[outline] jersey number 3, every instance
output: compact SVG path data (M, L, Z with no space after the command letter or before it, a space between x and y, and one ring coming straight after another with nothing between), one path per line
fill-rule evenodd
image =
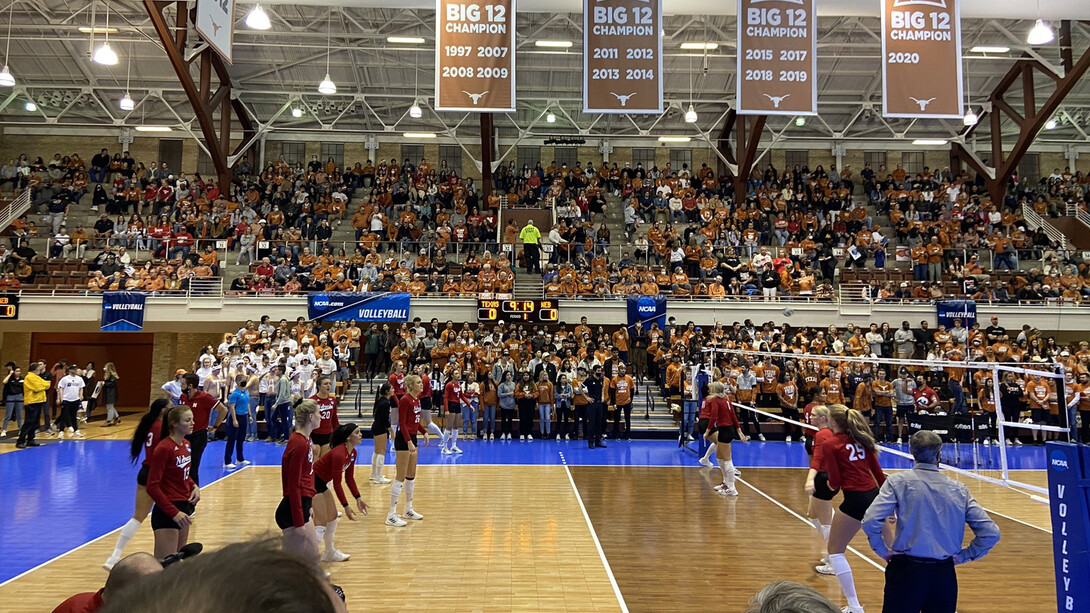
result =
M855 444L850 444L846 446L849 453L849 461L856 461L865 459L866 455L866 450L861 445Z

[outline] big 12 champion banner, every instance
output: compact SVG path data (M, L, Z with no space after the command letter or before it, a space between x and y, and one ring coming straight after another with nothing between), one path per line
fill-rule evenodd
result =
M959 0L882 0L882 31L883 115L889 117L920 118L961 118L963 114L963 89Z
M515 106L515 0L487 0L477 3L459 2L455 0L437 0L436 29L436 110L443 111L485 112L514 112Z
M738 0L738 39L736 88L737 112L744 114L788 115L817 115L816 23L815 0Z
M583 110L587 113L661 113L663 108L661 0L584 0Z

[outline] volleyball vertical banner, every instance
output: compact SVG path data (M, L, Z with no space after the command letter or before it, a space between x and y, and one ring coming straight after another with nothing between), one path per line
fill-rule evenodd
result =
M882 45L883 115L889 117L918 118L962 118L964 111L963 103L964 97L962 71L960 13L959 0L882 0Z
M234 0L197 0L195 28L204 40L228 63L232 63L233 53L234 16L235 4Z
M120 331L141 331L143 327L145 303L146 296L143 292L123 291L109 291L102 294L103 298L100 330L105 332Z
M479 3L461 2L454 0L437 0L436 17L436 53L435 70L436 110L470 112L513 112L515 108L515 0L488 0Z
M742 114L788 115L817 115L816 21L815 0L738 0L738 35L736 89L737 111Z
M1054 551L1054 564L1058 612L1090 611L1090 549L1090 447L1070 443L1048 442L1046 448L1048 484Z
M583 109L584 113L661 113L663 109L662 40L662 19L661 0L584 0Z

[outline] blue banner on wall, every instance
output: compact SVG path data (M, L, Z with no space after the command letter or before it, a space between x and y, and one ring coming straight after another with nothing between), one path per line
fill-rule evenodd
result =
M308 316L310 320L335 321L345 321L354 319L358 322L408 322L410 306L410 293L363 293L341 292L319 292L308 294Z
M627 310L628 326L633 327L637 321L642 322L645 329L649 329L652 323L658 323L660 329L666 329L666 316L667 302L665 296L634 296L630 295L627 299Z
M977 316L977 310L975 301L971 300L944 300L936 302L937 316L937 323L941 325L945 325L948 330L954 327L954 319L961 319L964 327L969 328L976 322Z
M141 331L143 326L145 303L146 295L142 292L118 291L103 292L103 302L101 318L101 331Z
M1054 561L1058 611L1090 611L1090 543L1090 447L1067 443L1048 442L1046 449L1048 464L1047 468L1054 549Z

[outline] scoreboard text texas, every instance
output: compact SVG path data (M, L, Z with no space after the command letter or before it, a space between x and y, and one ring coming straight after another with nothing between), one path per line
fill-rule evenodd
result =
M556 300L513 300L491 299L478 299L478 322L508 321L550 323L559 322L558 306Z

